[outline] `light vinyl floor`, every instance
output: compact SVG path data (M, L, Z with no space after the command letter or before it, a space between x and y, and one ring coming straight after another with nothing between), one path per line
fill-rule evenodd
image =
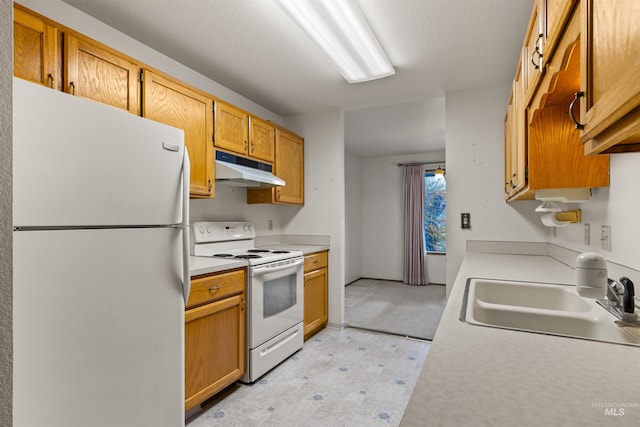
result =
M305 343L303 348L252 385L240 385L209 403L205 410L187 421L187 427L222 426L302 426L334 427L345 426L398 426L408 402L430 347L430 343L396 336L354 329L340 329L328 327L317 334Z

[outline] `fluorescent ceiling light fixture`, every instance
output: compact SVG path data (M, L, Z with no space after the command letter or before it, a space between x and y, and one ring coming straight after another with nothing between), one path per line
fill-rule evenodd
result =
M327 58L349 83L356 83L378 79L395 74L395 70L376 37L355 0L273 0L277 5L300 27L307 37Z

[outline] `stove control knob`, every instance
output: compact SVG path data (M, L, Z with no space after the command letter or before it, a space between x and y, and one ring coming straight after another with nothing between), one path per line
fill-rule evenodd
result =
M250 226L248 225L244 225L243 228L244 231L250 231Z
M199 233L202 234L204 234L204 228L201 226L199 229Z

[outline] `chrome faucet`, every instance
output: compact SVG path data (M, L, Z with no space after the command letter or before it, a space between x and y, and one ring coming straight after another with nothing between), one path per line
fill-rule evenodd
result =
M615 323L621 326L633 326L640 327L640 322L635 312L635 295L633 282L628 277L623 277L618 281L608 278L607 295L607 299L601 299L596 302L606 309L612 314L618 318Z
M619 282L613 279L608 278L607 297L609 303L612 307L617 308L621 313L621 309L623 301L625 287ZM619 317L623 316L620 313Z

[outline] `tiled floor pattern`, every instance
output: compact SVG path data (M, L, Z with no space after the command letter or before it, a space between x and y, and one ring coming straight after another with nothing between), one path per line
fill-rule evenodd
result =
M301 350L252 385L240 385L223 397L214 401L202 412L188 420L187 427L220 426L298 426L302 427L311 426L333 427L344 426L398 426L430 347L430 342L413 340L400 337L352 329L326 328L306 342Z

